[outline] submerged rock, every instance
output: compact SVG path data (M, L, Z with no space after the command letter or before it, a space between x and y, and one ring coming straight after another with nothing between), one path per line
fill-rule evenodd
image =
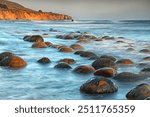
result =
M96 69L98 69L106 67L110 67L114 69L117 69L116 64L114 63L115 62L110 59L106 58L100 58L96 60L92 63L92 66Z
M68 47L63 47L58 50L61 52L73 52L73 49Z
M89 74L94 72L96 70L91 66L86 65L82 65L77 67L73 70L73 71L80 74Z
M113 77L116 73L116 72L117 71L112 68L105 67L107 68L102 68L97 70L94 74L94 75L99 76L109 77Z
M148 84L142 83L144 84L141 84L137 86L131 90L126 94L127 99L132 100L143 100L150 97L150 85Z
M85 93L92 94L98 94L111 93L116 92L118 89L117 85L110 80L105 78L94 78L90 80L89 80L83 84L80 88L80 91Z
M73 59L66 58L64 59L59 60L59 62L64 62L70 64L75 64L77 62Z
M33 42L44 42L44 40L42 36L38 35L34 35L30 36L28 35L23 38L24 41Z
M139 51L142 53L150 53L150 49L143 49Z
M47 48L47 45L43 42L37 42L33 44L32 47L33 48Z
M57 48L58 49L62 47L62 45L58 44L50 46L53 48Z
M54 68L65 69L71 69L72 67L68 64L64 62L60 62L62 63L58 63Z
M50 42L45 42L45 43L48 47L52 45L52 43Z
M146 57L144 57L143 60L146 61L150 61L150 56Z
M141 76L139 74L135 74L130 72L123 72L118 74L113 78L120 81L130 82L133 81L141 80Z
M119 60L115 63L122 65L130 65L135 63L131 60L129 59L122 59L120 60Z
M46 64L51 62L49 58L45 57L42 58L37 61L37 62L42 64Z
M19 57L12 53L8 52L4 52L0 54L0 66L4 66L12 68L16 68L14 69L19 68L21 68L26 66L28 64L23 60L25 59L23 59L20 57Z
M77 50L82 50L83 48L84 47L79 44L74 44L70 46L72 49Z

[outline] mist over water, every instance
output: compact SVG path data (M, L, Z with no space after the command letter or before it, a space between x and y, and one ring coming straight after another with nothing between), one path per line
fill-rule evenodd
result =
M113 81L119 86L118 92L110 94L90 95L80 93L79 89L82 84L89 79L93 77L93 75L81 75L73 73L72 70L63 70L53 69L60 59L67 58L71 58L75 59L78 63L71 65L73 69L80 65L89 65L94 61L83 58L72 53L64 53L58 52L58 50L50 47L42 49L35 49L31 48L32 43L23 41L23 37L26 35L40 34L41 35L44 33L50 34L47 36L43 36L45 41L49 41L55 44L61 44L70 45L76 43L77 40L69 40L57 39L55 36L58 34L64 34L70 32L77 32L75 31L87 32L90 34L96 35L97 37L101 37L106 35L110 36L119 37L124 37L123 41L127 43L119 44L113 41L106 41L102 42L92 41L88 43L83 43L85 50L93 51L98 55L110 55L114 56L119 59L125 58L129 58L135 62L135 66L124 67L118 69L118 73L125 71L136 73L139 73L143 68L137 65L142 62L142 58L149 56L149 54L143 53L139 53L140 50L144 48L150 48L150 21L135 21L127 20L123 21L95 20L78 20L73 22L67 21L0 21L0 52L10 51L20 56L26 60L28 64L26 67L18 70L14 70L2 67L0 67L0 99L49 99L53 100L60 99L117 99L126 99L125 94L131 89L137 85L141 83L150 83L150 77L146 79L134 82L125 83L114 80L110 78ZM48 57L53 62L47 65L39 65L36 61L43 57ZM130 52L125 50L131 45L135 50ZM49 29L52 28L59 31L57 32L50 32ZM38 29L40 31L34 31Z

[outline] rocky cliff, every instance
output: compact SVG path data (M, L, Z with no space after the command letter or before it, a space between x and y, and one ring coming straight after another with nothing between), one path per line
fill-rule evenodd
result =
M72 18L72 17L67 15L54 13L50 12L43 12L41 11L42 10L36 11L26 8L23 6L14 2L9 1L5 0L0 0L0 20L71 20Z

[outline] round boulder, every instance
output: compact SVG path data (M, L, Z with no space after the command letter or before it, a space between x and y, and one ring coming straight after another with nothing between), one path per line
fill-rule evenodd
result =
M82 65L77 67L73 70L73 71L80 74L89 74L94 72L96 70L91 66L86 65Z
M43 42L37 42L33 44L32 47L33 48L46 48L48 46Z
M84 53L84 51L77 51L73 54L80 55Z
M77 62L73 59L66 58L64 59L59 60L59 62L64 62L70 64L75 64Z
M84 53L81 52L80 56L83 57L90 58L97 57L97 55L95 53L87 51L82 52Z
M111 80L104 78L94 78L90 80L89 80L80 87L80 91L85 93L92 94L98 94L111 93L115 92L119 89L118 88L115 83L114 84Z
M33 36L28 35L23 38L24 41L33 42L44 42L44 40L42 36L38 35L31 35Z
M116 74L116 70L115 70L112 68L105 67L107 68L102 68L97 70L94 74L96 76L101 76L108 77L112 77Z
M58 63L54 68L65 69L71 69L72 67L68 64L64 62L60 62L62 63Z
M112 56L107 55L104 55L100 56L100 58L104 58L109 59L115 62L116 60L116 58Z
M150 85L148 84L142 83L144 84L141 84L137 86L131 90L126 94L127 99L132 100L143 100L149 97L150 97Z
M119 64L124 65L130 65L135 63L131 60L129 59L121 59L122 60L119 60L115 63Z
M45 43L48 47L52 45L52 43L50 42L45 42Z
M10 52L2 52L4 53L0 53L0 61L6 58L9 58L14 56L16 55Z
M143 49L139 51L142 53L150 53L150 49Z
M136 81L140 80L141 78L139 74L135 74L130 72L123 72L118 74L113 78L119 81L123 81L127 82Z
M61 48L62 45L58 44L57 45L53 45L50 47L58 49Z
M63 47L58 50L61 52L73 52L73 49L68 47Z
M106 67L110 67L114 69L117 69L116 64L114 63L115 62L110 59L106 58L100 58L96 60L92 63L92 66L96 69L98 69Z
M150 56L146 57L144 57L143 60L146 61L150 61Z
M82 48L84 47L79 44L74 44L70 46L71 48L75 50L79 50L84 49Z
M42 58L37 61L37 62L42 64L46 64L51 62L49 58L45 57Z
M9 62L8 66L12 68L21 68L26 66L27 64L21 57L15 56L11 58Z

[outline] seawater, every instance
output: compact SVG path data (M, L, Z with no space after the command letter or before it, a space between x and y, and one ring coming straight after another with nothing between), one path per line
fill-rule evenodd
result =
M99 55L110 55L114 56L119 59L124 58L129 58L136 62L134 66L119 68L118 73L125 71L127 71L135 73L139 73L142 68L137 65L142 62L143 57L149 56L149 54L139 53L139 50L146 48L150 48L150 20L143 21L129 20L115 21L103 20L91 21L92 20L81 21L81 20L72 22L68 21L0 21L0 53L7 51L12 52L26 60L28 65L24 68L17 70L13 70L8 68L0 67L0 99L23 99L27 100L29 99L38 100L36 99L42 100L46 99L51 100L61 100L65 99L70 100L70 99L81 100L98 100L111 99L115 100L120 99L126 99L125 94L131 89L137 85L141 83L150 83L150 78L145 79L140 81L128 83L124 82L119 82L112 79L119 87L118 92L110 94L91 95L80 93L79 89L82 84L89 79L93 77L93 75L81 75L73 73L72 70L58 70L53 68L58 62L58 60L65 58L71 58L75 59L78 63L71 65L73 69L74 68L80 65L89 65L94 61L83 58L72 53L64 53L58 52L58 50L50 47L42 49L35 49L31 48L32 43L23 41L23 37L26 35L30 35L37 34L41 35L44 33L50 34L47 36L43 36L45 41L49 41L55 44L61 44L70 45L76 43L77 40L68 40L58 39L54 37L58 34L64 34L70 32L77 32L75 31L87 32L90 34L96 35L97 37L101 37L106 35L110 36L119 37L123 37L127 44L119 44L112 41L106 41L102 42L90 41L92 42L82 44L86 50L92 51ZM39 65L36 61L43 57L48 57L52 62L47 65ZM128 52L126 50L130 43L135 50L135 51ZM58 31L56 32L49 32L50 27Z

